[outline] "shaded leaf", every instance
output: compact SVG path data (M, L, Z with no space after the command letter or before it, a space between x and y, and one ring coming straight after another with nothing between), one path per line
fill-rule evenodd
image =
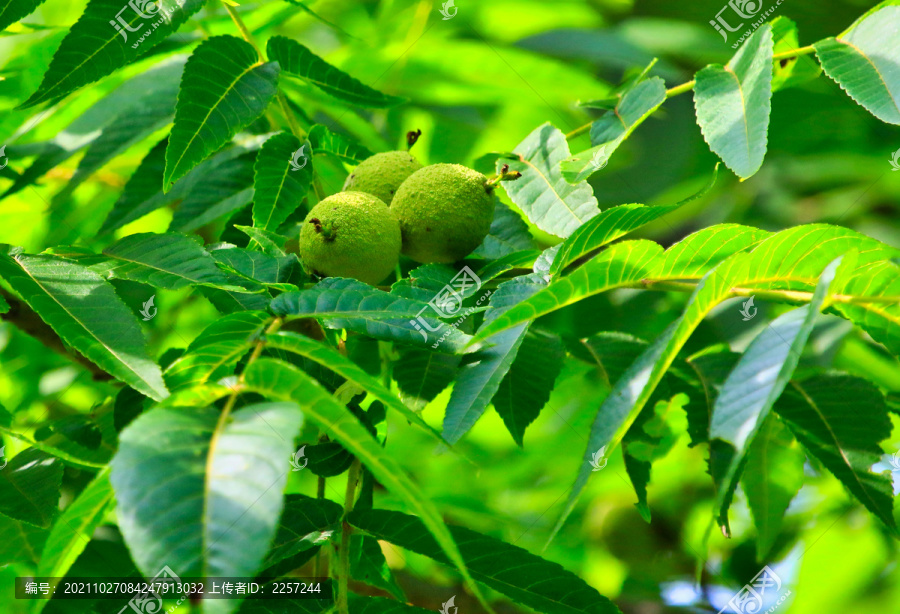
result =
M57 459L35 448L28 448L9 460L7 465L0 473L0 512L10 518L28 523L41 528L48 528L59 511L60 488L63 470L62 465Z
M490 259L497 259L518 251L531 249L535 247L535 243L525 222L516 212L512 210L495 197L494 201L495 205L494 215L489 232L480 246L472 252L472 256L479 256Z
M300 206L307 193L312 181L313 171L310 161L312 154L307 143L301 143L299 139L291 134L282 132L271 137L262 147L257 156L254 168L254 187L253 220L254 227L274 231ZM295 163L294 156L298 156Z
M547 561L521 548L461 527L449 527L473 576L479 581L519 603L541 612L574 614L578 613L611 614L620 612L616 606L581 579L558 564ZM351 525L373 536L412 551L432 558L445 565L450 563L419 518L398 512L383 510L352 511L348 518Z
M329 153L350 164L357 164L372 156L372 152L354 141L350 137L331 131L323 125L317 124L310 128L308 137L313 153Z

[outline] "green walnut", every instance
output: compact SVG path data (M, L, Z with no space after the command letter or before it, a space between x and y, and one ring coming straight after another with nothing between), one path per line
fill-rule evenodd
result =
M399 223L395 215L383 201L372 195L360 192L343 192L324 199L312 208L305 219L299 238L298 253L306 269L318 275L351 278L373 285L382 281L394 270L398 262L401 246L401 235Z
M361 163L348 177L343 188L344 192L351 191L364 192L375 196L390 205L400 185L413 173L422 168L422 164L406 151L392 151L373 155Z
M420 263L447 263L461 260L480 245L489 232L494 215L493 187L481 173L457 164L436 164L422 168L411 175L400 187L391 205L399 220L403 239L403 253Z

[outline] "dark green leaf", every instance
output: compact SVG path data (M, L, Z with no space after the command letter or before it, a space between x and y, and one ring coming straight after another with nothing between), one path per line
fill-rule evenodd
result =
M372 156L373 152L358 144L349 137L331 131L323 125L317 123L309 131L308 138L314 153L320 154L325 153L332 154L350 164L357 164Z
M301 143L299 139L291 134L282 132L271 137L262 147L257 156L254 168L254 187L253 220L254 227L274 231L300 206L307 193L313 178L313 171L311 161L312 155L309 143Z
M0 473L0 512L10 518L28 523L41 528L48 528L59 511L60 488L63 470L61 461L35 448L28 448L12 458Z

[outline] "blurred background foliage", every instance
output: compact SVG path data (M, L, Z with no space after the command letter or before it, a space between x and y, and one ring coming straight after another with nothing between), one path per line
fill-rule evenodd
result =
M653 71L671 87L689 80L704 64L728 62L733 50L708 23L722 7L721 0L674 2L659 0L457 0L458 15L445 21L432 1L272 0L241 5L241 14L260 41L278 33L294 38L361 81L410 101L390 110L365 110L344 106L312 87L286 77L288 94L304 128L320 122L375 151L399 148L408 130L423 130L414 153L425 163L456 162L473 166L486 153L510 151L537 126L549 120L566 133L586 123L596 113L576 103L606 97L623 78L658 58ZM742 494L733 508L732 540L713 532L707 541L713 494L703 451L687 447L680 411L667 413L678 440L668 455L655 463L649 494L652 522L644 523L634 506L635 496L619 453L592 479L575 513L543 554L579 574L628 612L715 612L766 563L775 568L793 594L779 610L794 614L896 612L900 599L896 544L830 475L807 463L808 480L789 510L783 534L767 560L756 560L753 526ZM774 95L767 159L761 171L743 183L724 168L712 193L639 232L667 246L695 229L732 221L774 230L809 222L835 222L900 247L900 173L890 173L889 158L900 145L900 133L855 105L832 80L820 78ZM0 35L0 144L8 144L9 166L0 172L0 189L6 190L44 146L73 154L0 203L0 240L34 251L72 243L98 251L111 240L96 235L131 173L169 127L165 125L132 145L63 197L82 154L77 144L92 128L69 125L104 96L166 55L183 54L205 37L236 32L221 5L212 1L175 36L142 60L44 110L15 110L36 88L64 34L84 10L85 1L48 0L35 14ZM524 449L516 446L492 410L458 446L463 455L441 454L425 437L399 423L388 424L388 448L451 520L540 553L578 467L592 417L608 390L595 369L569 358L548 405L526 435ZM701 137L690 94L672 98L619 149L607 168L590 179L602 208L625 203L672 204L706 183L717 160ZM4 323L0 327L0 404L15 414L17 430L50 417L94 417L108 411L115 388ZM628 290L590 300L552 316L569 343L601 330L622 331L650 340L674 318L685 297ZM900 395L900 364L847 323L823 317L803 362L859 373ZM145 325L154 355L187 345L218 313L199 293L159 291L159 315ZM450 574L417 555L388 549L387 556L413 603L436 610L453 594L461 614L479 610ZM797 21L801 46L840 32L874 3L857 0L784 0L774 15ZM722 341L741 351L749 338L783 309L757 302L762 317L743 323L732 301L718 309L698 331L688 349ZM76 565L88 571L97 552L129 562L113 530L102 529ZM165 207L116 231L115 236L167 229L173 210ZM339 191L348 169L334 158L316 157L327 193ZM148 288L128 282L115 282L125 301L138 312ZM292 473L291 491L314 494L314 476ZM447 390L423 410L428 422L440 424ZM87 477L68 467L66 483L79 486ZM0 571L4 581L29 569L16 565ZM569 141L573 152L589 147L587 135ZM222 226L201 229L207 240L218 239ZM701 591L693 585L697 565L703 564ZM6 437L9 452L25 445ZM379 490L383 507L391 505L390 495ZM886 453L900 447L896 436Z

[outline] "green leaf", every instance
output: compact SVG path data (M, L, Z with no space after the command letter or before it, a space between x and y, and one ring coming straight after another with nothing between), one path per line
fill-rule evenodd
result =
M27 108L44 102L57 100L83 86L96 81L135 60L166 39L205 4L205 0L160 0L155 4L157 11L149 15L150 5L145 5L144 17L119 0L90 0L81 17L60 44L38 89L20 108ZM119 29L110 24L111 20L119 24ZM142 43L138 43L139 37L147 35ZM154 29L150 24L158 24Z
M228 315L212 323L190 344L184 354L172 363L165 372L166 382L173 391L217 381L222 378L231 375L239 359L250 350L252 344L262 333L271 320L269 315L260 311L244 311Z
M416 413L404 405L394 394L361 368L341 354L322 343L296 333L283 331L264 336L267 348L284 350L304 356L324 366L350 381L358 385L386 406L401 414L408 420L426 431L443 443L441 436Z
M257 156L254 168L254 187L253 220L254 227L274 231L300 206L310 187L313 176L310 147L309 143L301 143L298 138L289 133L282 132L271 137L262 147Z
M397 599L407 601L402 590L397 583L386 560L378 540L366 535L357 534L351 535L350 574L354 579L383 590L389 593Z
M113 258L119 264L110 268L111 276L149 284L158 288L176 289L195 284L228 285L226 277L216 265L215 260L202 246L197 238L175 233L156 234L151 232L126 236L103 250L104 254Z
M33 565L38 563L43 545L47 537L48 531L34 526L30 524L17 521L0 514L0 565L4 565L21 562Z
M443 424L443 437L452 444L457 442L471 429L487 408L514 362L529 326L525 323L504 331L492 339L492 344L477 351L472 357L472 361L461 367L456 377L451 395L446 408ZM537 275L532 275L513 279L500 285L490 298L490 310L486 313L484 327L518 304L539 292L545 285Z
M612 155L640 124L656 111L666 99L666 88L663 79L655 76L639 83L625 93L618 102L615 109L609 111L591 124L591 140L592 148L569 157L561 163L562 174L568 182L575 184L584 181L597 171L605 167Z
M900 124L900 77L897 72L897 66L900 61L900 50L894 42L900 22L900 6L887 6L858 22L851 30L837 37L827 38L814 44L817 56L826 74L835 81L858 103L882 121L893 124Z
M0 0L0 32L4 31L8 27L34 12L45 0Z
M0 512L11 518L43 528L48 528L59 510L59 491L62 480L62 463L48 454L35 448L27 448L14 456L0 473Z
M807 55L803 55L778 61L774 65L772 88L773 92L801 85L818 77L822 71L819 65ZM785 16L780 16L771 22L774 45L774 54L788 53L800 48L798 29L795 22Z
M461 527L449 527L474 578L519 603L540 612L556 614L610 614L620 612L616 606L581 579L558 564L545 560L521 548ZM384 510L352 511L348 518L351 525L379 539L384 540L447 565L449 561L428 532L420 519L399 512Z
M776 410L803 446L815 457L871 512L896 533L896 524L892 513L893 501L892 480L889 472L873 473L870 468L884 456L879 443L891 436L891 423L883 395L874 385L860 378L842 374L815 375L800 382L793 382L777 405Z
M403 602L381 597L362 596L350 593L349 598L349 610L350 614L433 614L433 610L429 610L424 608L409 605Z
M299 261L295 254L276 257L263 252L229 246L215 246L210 248L210 253L216 262L226 267L231 272L241 275L248 283L242 285L252 290L259 289L260 284L272 284L287 283Z
M245 226L236 224L234 227L250 237L255 244L265 253L276 258L281 258L286 256L285 247L287 238L272 231L259 228Z
M878 342L883 344L894 356L900 356L900 301L891 301L878 303L856 304L852 302L835 305L835 309L869 334ZM886 259L875 262L859 262L856 269L838 277L835 281L835 293L852 296L900 297L900 265Z
M454 380L461 361L461 357L418 348L403 348L399 358L393 363L393 376L397 384L401 399L415 410L421 410L430 402Z
M538 416L548 401L556 380L562 368L565 355L565 351L561 340L557 335L536 331L530 331L524 337L509 371L505 375L491 401L516 443L522 447L525 430Z
M769 416L764 422L758 435L750 445L741 481L754 521L757 532L757 560L766 560L779 534L785 512L803 484L805 455L797 446L793 436L783 423L774 416Z
M276 531L283 504L283 493L290 467L289 461L304 417L293 403L259 403L237 409L224 421L218 408L171 409L157 408L143 414L121 433L119 449L111 464L110 479L116 495L118 523L135 563L145 576L152 577L167 564L178 576L253 576L260 567ZM235 612L240 602L221 600L205 604L204 612Z
M504 159L496 161L498 173L502 165L509 164L509 170L521 172L522 176L514 181L508 181L501 184L511 200L539 229L560 237L567 237L582 224L599 213L599 207L590 185L584 182L572 186L563 178L559 164L571 154L564 134L547 122L536 129L513 150L519 159Z
M93 271L85 267L48 256L18 254L12 257L0 253L0 274L53 329L61 338L90 360L115 377L155 400L160 400L168 396L159 366L147 357L146 344L141 328L134 314L117 295L112 286Z
M281 520L271 548L262 567L267 569L280 562L328 541L332 532L340 530L340 522L343 512L342 506L327 499L317 499L298 494L290 494L285 497Z
M60 488L63 470L62 465L57 459L35 448L28 448L12 458L0 473L0 512L10 518L28 523L41 528L48 528L59 511Z
M646 206L639 204L627 204L607 209L578 228L563 242L552 263L550 274L555 275L583 256L608 244L625 235L677 209L683 205L703 197L711 190L715 183L718 172L718 163L711 179L701 190L689 197L673 205L659 206Z
M278 62L283 72L303 78L333 97L362 107L385 108L397 105L406 101L407 99L384 94L364 84L321 59L304 46L294 40L281 36L272 36L267 43L267 55L270 60Z
M728 527L727 511L749 448L774 404L790 380L811 332L816 318L828 297L831 284L841 260L830 263L822 274L814 296L810 303L779 316L752 341L727 378L715 402L710 424L711 469L718 488L715 512L721 527Z
M712 65L705 67L696 74L695 103L697 120L705 139L711 148L735 174L745 179L756 173L761 166L766 152L771 106L771 96L773 43L771 26L767 24L759 28L742 46L726 66Z
M326 153L331 154L350 164L357 164L372 156L373 152L352 140L347 136L333 132L323 125L317 124L310 128L308 137L313 153L321 154Z
M195 50L185 66L173 125L166 152L166 167L163 180L164 191L168 191L173 184L262 114L277 91L278 67L274 62L262 63L251 45L235 37L224 35L207 39Z
M109 479L109 470L105 467L68 506L56 521L47 538L36 573L37 576L61 578L66 576L72 565L90 541L95 530L102 521L105 513L112 503L113 494ZM42 611L47 602L46 600L36 600L32 613L36 614Z
M454 353L462 349L469 340L469 336L431 316L422 315L428 304L381 291L356 280L340 278L326 278L310 289L281 294L270 303L270 310L277 315L321 318L329 328L343 328L364 334L377 339L398 341L422 347L426 346L448 353ZM431 335L413 327L417 321L420 327L423 319ZM444 334L448 336L442 341L438 341Z
M418 514L454 566L459 570L481 602L485 603L480 591L467 570L463 559L437 509L384 450L381 445L352 412L338 402L314 380L303 372L281 361L262 358L249 365L244 374L244 382L247 389L274 398L297 403L308 418L316 422L330 438L338 442L359 459L372 473L375 478Z
M480 341L513 327L594 295L638 282L648 275L663 250L659 245L650 241L639 240L619 243L602 252L572 273L555 281L532 296L514 306L480 329L473 338L473 342Z
M520 215L508 207L495 197L495 209L490 231L480 246L473 251L472 256L479 256L489 259L498 259L519 251L532 249L536 246L527 225Z

